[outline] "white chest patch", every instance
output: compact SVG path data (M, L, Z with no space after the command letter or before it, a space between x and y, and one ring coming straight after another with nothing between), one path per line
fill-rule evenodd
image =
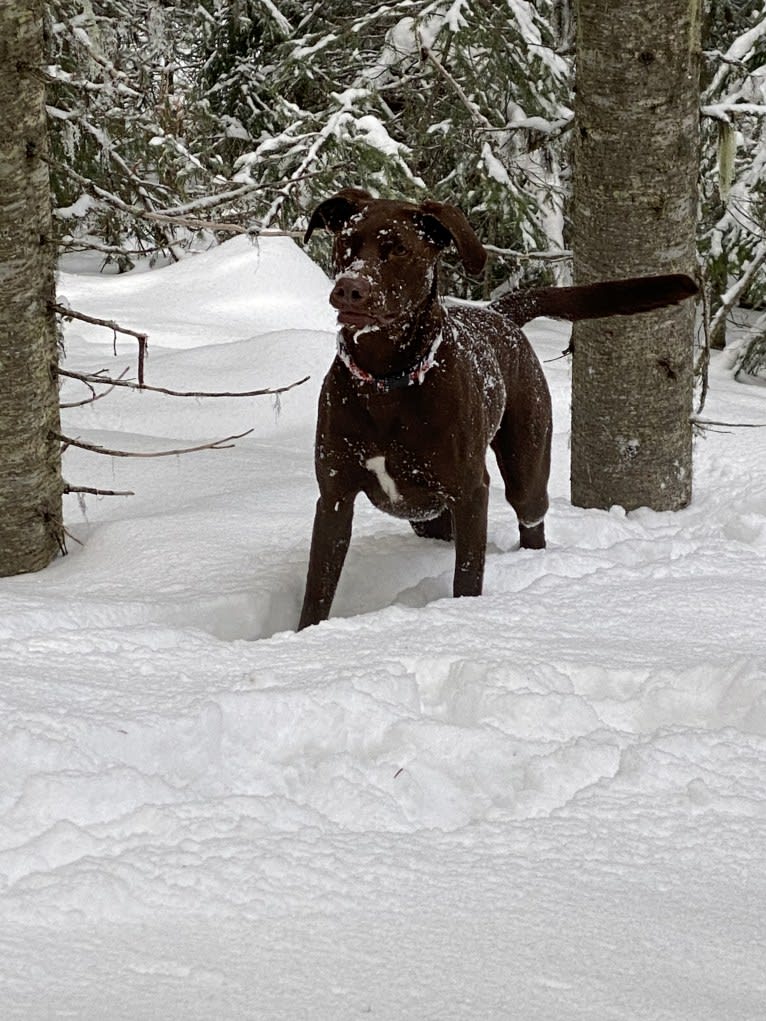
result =
M385 457L380 455L366 460L365 464L366 468L375 474L382 489L392 503L397 501L401 498L394 480L387 472L385 462Z

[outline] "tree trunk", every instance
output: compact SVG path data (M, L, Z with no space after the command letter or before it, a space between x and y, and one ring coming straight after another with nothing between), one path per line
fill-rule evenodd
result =
M48 179L46 121L42 72L44 67L43 0L0 0L0 577L39 569L47 565L62 545L62 489L59 444L52 434L59 431L58 391L55 370L57 355L55 320L50 308L54 292L54 250L51 238L51 209Z
M700 0L580 0L577 15L573 237L575 283L679 270L694 275L699 126ZM690 502L692 481L690 416L693 392L693 304L684 305L633 317L578 323L574 330L572 417L572 501L579 506L604 508L617 504L628 510L644 505L659 510L678 509Z

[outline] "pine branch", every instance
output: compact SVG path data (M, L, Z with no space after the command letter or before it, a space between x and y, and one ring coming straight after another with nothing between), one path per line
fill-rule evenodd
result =
M731 311L738 302L741 296L745 293L761 267L766 261L766 244L760 244L748 265L744 267L742 274L721 298L721 303L711 323L711 333L715 335L720 323Z
M572 251L568 249L563 249L559 251L529 251L525 252L518 250L502 248L491 244L484 244L483 246L486 252L492 255L511 257L515 259L525 261L530 260L553 261L567 261L572 259L573 255Z
M148 221L173 226L182 226L194 230L209 230L214 232L238 235L252 233L258 236L286 236L298 238L303 236L304 231L287 231L271 229L264 229L259 227L251 228L233 222L216 222L199 218L153 211L140 206L128 204L117 196L100 187L93 181L68 167L62 166L62 170L85 190L101 201L125 214ZM295 174L280 191L280 197L284 190L318 172Z
M704 105L700 109L701 115L712 119L730 123L739 116L745 115L758 116L766 116L766 104L761 104L745 102L724 102Z
M60 248L78 252L94 251L109 256L120 256L146 258L146 257L164 250L160 245L152 247L146 246L139 248L129 248L119 245L101 243L91 236L79 241L70 235L66 235L56 242ZM64 219L54 210L53 215L60 219Z
M490 121L486 118L477 105L470 100L461 86L439 60L430 48L421 41L421 55L432 64L453 90L465 108L482 129L491 131L496 130Z

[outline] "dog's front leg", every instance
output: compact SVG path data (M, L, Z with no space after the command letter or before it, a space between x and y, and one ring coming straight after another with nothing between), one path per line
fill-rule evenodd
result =
M349 544L352 530L353 508L355 494L342 500L332 501L320 496L316 506L305 595L298 630L320 622L328 617Z
M480 595L482 591L487 532L487 516L489 485L487 478L477 488L463 496L453 504L451 509L455 542L455 566L453 586L454 597Z

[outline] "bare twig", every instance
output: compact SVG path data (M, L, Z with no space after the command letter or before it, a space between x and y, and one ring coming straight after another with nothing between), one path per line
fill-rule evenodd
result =
M126 367L120 375L108 389L99 394L96 394L90 380L84 379L81 380L91 391L92 396L82 401L67 403L63 403L58 406L62 409L70 409L94 403L111 393L127 373L130 370Z
M139 386L143 386L145 357L148 340L148 334L122 327L112 320L107 320L85 314L56 303L50 303L53 311L65 318L80 320L90 324L104 327L113 330L115 344L117 332L135 337L138 341L138 374Z
M69 554L64 541L67 538L72 540L82 547L84 547L84 543L71 533L65 526L63 529L63 537L59 539L59 546L63 557Z
M99 496L132 496L136 494L132 491L122 491L106 490L92 487L80 486L73 486L65 483L63 490L63 494L87 494Z
M271 395L278 395L305 383L311 376L307 376L286 386L275 388L267 388L242 392L178 391L166 388L137 383L120 378L116 379L104 376L98 373L82 373L57 367L55 371L61 376L76 379L86 383L104 384L113 387L124 387L143 391L154 392L176 397L206 398L251 397Z
M711 352L710 310L707 283L703 276L700 289L702 300L702 322L704 341L703 349L695 367L695 374L700 376L701 382L700 397L696 413L698 415L703 410L706 400L709 387L709 372Z
M68 307L53 302L50 307L58 314L65 318L81 320L90 324L108 328L115 332L123 333L144 341L148 341L148 334L122 327L114 321L91 316L74 310Z
M691 424L703 427L712 426L731 428L766 428L766 422L762 423L753 423L741 422L737 423L717 421L700 418L693 414L690 418Z
M113 457L123 457L152 458L178 455L205 450L213 450L228 449L234 446L233 441L249 435L255 430L251 429L243 433L230 436L208 443L186 448L152 452L133 452L107 448L96 444L92 444L54 432L50 435L62 442L62 453L70 446Z

